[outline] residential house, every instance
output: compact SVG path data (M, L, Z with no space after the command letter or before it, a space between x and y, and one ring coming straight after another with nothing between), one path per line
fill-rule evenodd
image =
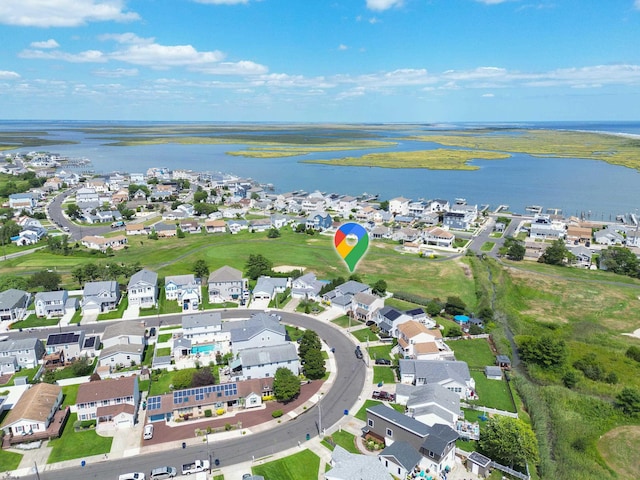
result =
M14 322L25 319L27 308L30 302L31 294L25 291L11 288L0 293L0 321Z
M442 223L444 227L448 229L465 230L469 229L472 222L475 220L476 216L473 212L455 211L449 211L444 213Z
M57 291L41 292L36 293L34 303L36 315L39 317L45 317L50 318L63 316L66 312L66 305L68 298L68 292L65 290L61 290Z
M207 219L204 224L207 233L226 233L226 224L224 220L218 219Z
M223 329L230 331L231 348L236 353L242 350L257 348L263 346L269 346L287 344L288 340L285 327L279 323L280 317L274 314L259 313L246 320L228 322L224 324Z
M566 233L566 225L561 222L552 220L550 216L545 214L536 214L531 224L530 231L530 239L560 239L565 237Z
M571 224L567 226L566 233L566 240L570 242L585 243L592 240L592 229L588 227L584 227Z
M321 194L317 193L317 195L311 194L307 197L303 199L301 205L302 211L307 212L312 212L324 209L325 207L325 200Z
M138 405L140 400L140 395L137 376L133 375L114 379L106 379L80 384L78 390L76 401L78 419L82 421L95 419L98 426L102 424L110 424L119 428L126 427L133 427L136 422Z
M393 307L385 306L377 311L375 316L374 321L380 329L380 333L387 336L397 337L397 330L398 326L405 322L410 321L411 317L403 312Z
M105 193L109 191L108 187L104 180L102 179L88 179L85 184L87 188L90 188L95 190L95 192L100 193Z
M384 308L384 298L380 297L376 295L364 292L359 292L354 295L351 304L351 311L354 318L360 321L367 323L373 322L374 316L378 309Z
M392 228L380 225L374 227L370 232L370 237L375 240L384 239L388 239L392 237Z
M357 208L357 198L350 196L342 196L338 201L337 207L337 211L341 213L343 217L348 217L353 210Z
M402 197L396 197L396 198L389 200L389 211L392 215L396 215L407 216L409 213L409 207L410 199Z
M371 287L365 284L351 280L350 280L323 295L322 300L329 305L341 309L346 313L352 309L352 300L354 295L358 293L372 293Z
M32 193L26 192L28 193L17 193L9 195L9 208L17 212L21 211L25 211L32 214L34 208L37 206L37 199Z
M111 202L114 206L123 203L127 202L129 199L129 194L128 190L122 189L121 189L111 195Z
M266 378L275 377L277 369L282 367L287 368L296 376L300 374L300 366L296 346L289 343L244 349L239 352L238 359L241 367L232 368L231 376L237 381L244 380L249 380L253 378Z
M449 231L439 227L432 227L424 230L422 236L424 242L428 245L432 245L441 247L452 248L455 240L455 235Z
M102 338L102 342L103 348L100 352L99 364L102 366L106 365L111 367L120 366L128 366L133 364L140 365L142 361L144 350L146 343L145 328L143 324L136 322L119 322L105 328Z
M393 215L389 212L382 210L378 210L374 213L373 218L373 220L376 225L387 223L393 220Z
M373 222L374 215L376 211L374 207L370 205L366 205L358 210L356 213L356 220L360 222Z
M17 246L33 245L37 243L44 238L47 234L47 230L40 225L31 224L23 228L16 237L11 238L12 242L15 242ZM38 224L40 223L36 221Z
M75 195L76 199L76 203L81 209L85 208L84 204L90 203L99 205L99 196L95 189L91 188L84 187L77 190Z
M182 338L188 339L192 345L217 343L225 340L228 346L230 335L222 329L221 313L217 312L209 312L204 313L186 315L182 317Z
M90 314L99 314L117 309L121 296L119 285L117 281L100 281L96 282L87 282L84 287L82 300L81 304L83 315Z
M448 200L440 199L434 199L429 202L428 206L429 212L436 213L449 211L450 205Z
M468 366L465 362L457 361L427 360L419 360L401 359L399 362L401 383L417 385L424 385L437 383L454 392L459 395L461 399L474 399L478 397L475 390L475 382L469 372Z
M292 280L291 293L292 298L299 298L308 299L314 301L319 301L319 293L323 285L324 284L317 279L315 274L310 272Z
M118 235L113 237L93 236L84 236L81 240L82 245L93 250L98 250L104 253L110 248L113 250L119 250L124 248L128 243L128 239L123 235Z
M414 201L409 203L408 210L408 214L413 217L418 217L422 216L425 212L427 208L426 202L420 200L418 201Z
M43 185L43 188L48 191L51 192L60 190L62 188L63 182L61 178L57 176L55 176L47 179Z
M126 235L146 235L149 233L150 229L149 229L142 223L130 223L126 225L125 226L125 231Z
M398 325L396 331L397 333L398 343L395 350L405 358L410 358L422 360L454 359L454 355L450 348L444 343L440 329L428 329L424 324L411 320Z
M164 238L173 237L177 235L177 226L173 223L164 223L160 222L153 225L154 230L159 237Z
M133 184L139 185L141 184L145 184L145 175L142 173L131 173L130 176L130 183Z
M67 412L62 412L58 416L58 424L55 423L56 415L63 400L62 387L54 384L42 383L37 383L24 392L18 401L8 413L2 425L3 433L11 437L11 443L19 443L19 441L34 441L38 439L45 439L58 437L63 427Z
M596 231L594 234L594 239L595 243L602 245L615 246L619 246L624 244L625 240L623 235L618 232L614 229L610 228L605 229Z
M96 356L100 344L100 340L98 336L90 336L86 337L84 331L78 329L78 331L59 333L53 333L48 335L46 343L46 354L50 355L62 352L67 363L84 356L92 358Z
M416 474L416 470L420 470L420 464L423 459L422 455L410 444L405 441L396 441L384 449L378 456L379 461L386 468L387 472L400 479L411 478L411 475Z
M326 230L332 226L333 220L330 214L326 212L312 212L308 217L305 225L307 229L311 229L315 230L320 231Z
M180 223L180 228L183 232L193 234L202 232L201 231L201 227L198 222L197 220L182 220Z
M583 245L575 245L577 246L570 247L569 250L574 256L572 263L574 265L585 268L590 268L592 264L592 254L591 250Z
M231 234L236 234L240 232L242 230L248 230L249 228L249 222L245 220L239 220L235 219L237 220L229 220L227 224L228 229Z
M193 274L168 276L165 279L165 296L167 300L176 300L182 307L182 311L197 311L201 302L201 287Z
M435 328L436 324L436 321L427 315L425 311L419 307L417 308L411 309L404 312L407 315L413 320L420 323L424 325L430 329Z
M289 220L286 216L280 215L273 215L269 218L271 219L271 224L273 228L279 229L287 225Z
M208 287L209 303L237 302L244 299L248 293L248 279L244 278L240 270L228 266L224 266L210 273L208 280Z
M253 290L253 296L255 300L260 299L271 300L275 294L284 292L289 285L289 278L279 278L267 276L260 276L257 280L256 284Z
M140 308L151 308L156 306L158 302L158 274L145 268L133 274L129 282L127 288L127 293L129 306L136 306Z
M418 386L403 384L398 384L396 390L396 403L407 406L406 414L411 417L427 425L432 426L436 424L445 424L454 427L461 415L460 397L454 392L438 384L433 384Z
M271 218L263 218L261 219L257 219L250 221L249 229L253 232L266 232L272 228Z
M437 474L448 471L455 463L455 442L458 438L458 434L449 426L440 424L429 426L415 419L405 415L384 404L379 404L366 409L367 417L367 424L363 431L367 435L383 441L388 447L396 442L406 442L422 456L420 463L421 468Z
M375 456L355 454L349 452L339 445L336 445L331 454L330 469L324 475L325 480L352 480L356 479L377 480L392 480L393 478L387 470ZM398 477L402 479L407 477Z
M10 338L7 340L0 342L0 360L9 360L3 367L3 373L14 373L23 368L32 368L37 365L44 354L45 348L41 340L36 338L14 339ZM7 370L7 368L12 368L12 370Z
M419 239L420 235L420 231L416 229L409 227L403 227L393 232L391 237L394 241L405 242L413 242Z

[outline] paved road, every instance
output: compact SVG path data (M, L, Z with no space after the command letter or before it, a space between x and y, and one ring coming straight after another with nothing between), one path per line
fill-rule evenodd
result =
M364 385L366 374L366 366L362 360L357 360L354 355L355 344L341 331L330 325L302 315L286 312L278 312L286 323L312 329L331 347L335 348L335 360L338 368L334 384L319 403L322 417L322 427L327 428L344 417L344 409L349 410L356 403ZM219 459L223 467L271 455L281 450L296 446L298 442L305 443L307 434L313 437L319 433L318 418L318 406L316 405L297 418L270 430L212 444L214 458ZM184 449L161 452L121 459L116 462L103 462L75 468L57 469L41 472L39 476L40 480L74 480L115 478L119 473L138 471L148 472L156 466L167 465L179 466L196 458L207 458L208 454L206 444L188 447ZM242 318L259 311L251 310L223 312L223 318ZM166 317L161 317L164 324L173 323ZM101 322L95 325L96 330L104 328ZM35 475L22 478L36 479ZM153 324L150 320L147 325Z
M83 236L90 235L100 235L113 230L108 226L78 226L67 219L63 214L62 204L65 199L71 195L74 194L77 188L72 188L56 196L47 207L48 216L52 222L61 228L65 227L69 228L68 233L73 240L80 240Z

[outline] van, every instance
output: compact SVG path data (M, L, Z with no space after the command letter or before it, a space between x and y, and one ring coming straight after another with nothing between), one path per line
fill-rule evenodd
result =
M153 434L154 428L153 424L148 424L144 426L143 438L144 440L148 440L153 438Z
M150 474L150 480L159 480L176 477L177 473L177 468L169 466L165 466L163 467L159 467L152 470Z

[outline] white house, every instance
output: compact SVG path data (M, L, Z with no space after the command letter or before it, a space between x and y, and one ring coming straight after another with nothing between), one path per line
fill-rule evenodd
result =
M165 277L165 296L167 300L176 300L182 307L182 311L197 311L201 302L201 289L193 274L169 276Z
M119 322L105 328L102 338L102 342L103 348L100 352L99 364L102 366L129 366L133 363L140 365L142 361L146 343L145 328L141 323L135 322Z
M318 281L314 273L308 273L292 280L291 293L292 298L304 298L315 301L319 300L319 293L323 285L322 282Z
M459 395L461 399L477 399L477 394L475 388L475 381L471 376L469 372L468 366L465 362L457 361L427 360L417 360L401 359L399 362L401 383L411 384L416 386L432 384L436 383L454 392Z
M133 427L136 421L140 395L137 375L108 379L84 383L79 386L76 401L78 420L96 420L97 425L108 423L118 427Z
M289 279L285 278L277 278L266 276L260 276L257 280L256 285L253 290L253 295L254 299L262 299L271 300L275 294L284 292L289 285Z
M132 275L127 287L127 293L129 305L137 306L141 308L150 308L156 306L158 301L158 288L157 284L158 280L158 274L145 268Z
M224 266L210 273L208 280L208 288L209 302L213 303L236 302L242 300L248 292L248 280L245 278L240 270L228 266Z
M226 341L228 343L230 336L227 331L223 331L221 316L220 312L207 312L196 314L186 315L182 317L182 324L183 338L187 339L193 344L213 343Z
M389 203L389 213L396 215L407 216L409 213L409 209L410 199L402 197L397 197L390 200Z
M120 300L120 291L118 281L100 281L98 282L87 282L84 287L81 305L83 314L98 314L116 309Z
M354 295L351 304L351 311L354 318L363 322L373 322L375 314L378 310L384 307L384 298L380 297L376 295L364 292L359 292Z
M25 318L27 308L30 302L31 296L28 292L11 288L0 293L0 321L4 321L13 322L21 320Z
M427 425L432 426L436 424L444 424L454 428L461 414L460 397L454 392L438 384L433 384L418 386L403 384L398 384L396 390L396 403L407 406L407 410L406 414Z
M37 338L14 339L10 338L7 340L0 342L0 360L6 360L15 359L2 367L4 369L12 366L17 369L24 368L32 368L39 364L39 362L45 352L45 348L41 340ZM3 373L15 373L16 369L9 371L3 369Z
M288 343L286 336L287 336L285 327L279 323L280 317L273 314L259 313L246 320L235 321L225 323L223 328L229 330L232 350L237 353L242 350L266 346L280 345Z
M424 324L411 320L398 325L396 330L397 334L398 343L395 350L405 358L411 358L423 360L435 360L447 358L453 359L453 354L450 348L444 343L440 329L428 329Z
M37 383L24 392L16 404L8 413L3 423L2 428L6 435L19 436L31 435L41 433L45 433L50 425L63 400L62 387L53 384L43 383Z
M284 367L292 371L295 376L300 375L299 362L297 350L294 344L288 343L278 345L274 345L247 349L239 351L239 361L241 366L241 370L235 369L231 374L237 381L242 380L248 380L256 378L274 377L278 368Z

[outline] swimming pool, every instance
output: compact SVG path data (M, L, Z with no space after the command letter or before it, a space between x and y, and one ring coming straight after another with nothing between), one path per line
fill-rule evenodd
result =
M216 345L212 344L208 344L204 345L196 345L192 346L191 351L192 354L195 354L210 353L216 350Z

